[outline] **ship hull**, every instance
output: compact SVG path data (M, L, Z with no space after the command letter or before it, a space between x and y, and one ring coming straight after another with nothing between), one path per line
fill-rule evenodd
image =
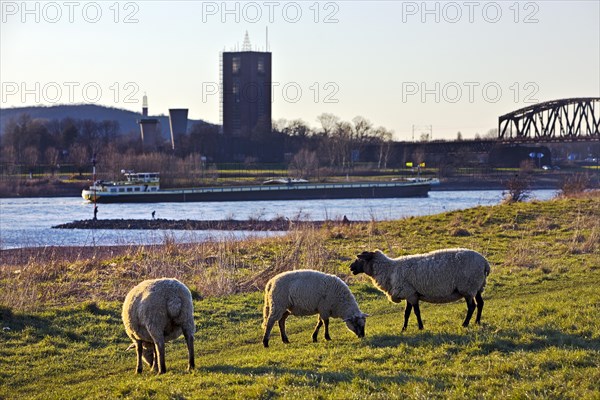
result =
M426 197L431 187L431 182L411 182L407 183L367 183L290 185L207 188L160 190L156 192L128 193L109 193L95 192L96 203L145 203L168 202L204 202L227 201L256 201L279 200L301 200L322 199L379 198ZM88 201L93 201L94 193L85 189L81 195Z

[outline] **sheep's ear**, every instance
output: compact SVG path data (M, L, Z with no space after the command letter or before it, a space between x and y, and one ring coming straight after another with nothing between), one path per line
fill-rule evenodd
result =
M362 313L362 316L363 318L370 317L370 314Z
M369 261L373 259L375 253L373 252L372 252L365 251L358 255L357 254L357 258L367 261Z
M127 348L126 351L128 351L134 348L135 348L135 343L131 343Z

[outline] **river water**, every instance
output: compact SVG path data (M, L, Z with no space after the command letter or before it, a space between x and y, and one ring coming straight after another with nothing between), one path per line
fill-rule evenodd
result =
M333 220L345 217L351 220L392 220L412 216L427 215L484 205L494 205L502 200L502 190L485 190L481 191L432 191L427 198L367 199L310 200L298 201L217 202L130 204L99 204L98 219L151 219L153 210L157 219L222 220L233 219L240 220L257 219L268 220L279 217L307 220ZM94 207L77 197L69 198L34 198L0 199L0 249L48 246L71 246L157 244L168 242L186 243L206 240L241 239L251 236L262 236L280 234L275 232L147 230L88 230L52 229L52 226L77 220L92 219ZM533 199L542 200L550 199L556 195L556 190L536 190L531 193Z

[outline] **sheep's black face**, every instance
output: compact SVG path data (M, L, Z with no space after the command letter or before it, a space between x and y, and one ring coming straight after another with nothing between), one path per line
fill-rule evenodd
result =
M370 276L372 272L371 263L373 260L376 253L372 252L365 251L358 255L356 260L351 264L350 268L354 275L361 273L365 273Z
M360 273L364 273L364 267L365 261L360 259L356 259L350 266L350 268L353 274L356 275Z
M357 337L362 338L365 336L366 314L361 314L363 315L350 318L345 320L348 329L357 335Z

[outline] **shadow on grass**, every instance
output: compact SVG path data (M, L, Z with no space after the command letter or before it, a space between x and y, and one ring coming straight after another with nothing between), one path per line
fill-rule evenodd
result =
M425 344L434 344L438 345L446 343L450 343L459 345L463 345L467 344L473 340L469 335L449 334L439 334L428 332L420 332L415 335L410 333L394 335L378 335L372 336L366 339L365 342L369 347L375 348L396 347L401 344L406 344L412 346L417 346Z
M569 348L585 350L600 351L600 339L589 339L581 335L566 333L553 328L537 327L532 329L522 330L508 330L495 333L488 329L480 331L482 335L474 336L475 331L465 331L464 335L458 334L424 332L414 335L409 334L387 335L377 335L366 338L365 343L368 347L377 348L396 347L402 344L408 345L413 347L452 344L462 347L471 344L478 344L479 350L474 353L487 354L494 352L509 353L520 351L533 352L553 347L562 348Z
M390 383L401 384L405 384L409 382L425 382L441 390L444 390L444 383L439 380L409 375L399 371L393 375L378 375L364 370L339 372L331 371L316 371L312 369L287 368L279 365L262 366L254 367L243 367L231 365L216 365L202 368L205 371L214 373L237 374L248 376L272 375L292 375L298 378L306 379L315 386L317 386L323 383L329 384L348 383L353 382L355 379L366 380L374 384Z
M596 339L588 339L580 335L566 333L556 329L543 327L525 331L517 331L511 330L501 333L491 342L481 344L480 354L488 354L493 352L510 353L520 351L533 352L553 347L560 348L570 348L574 349L600 351L600 340ZM520 342L524 333L532 333L534 337L526 341Z
M26 332L22 339L26 343L35 343L47 336L66 338L71 341L88 343L90 347L96 348L107 346L107 342L102 341L102 335L92 336L88 334L81 334L74 331L84 325L90 325L92 330L95 324L106 321L111 325L122 324L119 310L101 308L95 302L85 302L74 308L69 308L53 310L51 314L37 315L22 313L16 313L4 308L0 314L0 324L5 333L9 335L13 334L22 335Z

